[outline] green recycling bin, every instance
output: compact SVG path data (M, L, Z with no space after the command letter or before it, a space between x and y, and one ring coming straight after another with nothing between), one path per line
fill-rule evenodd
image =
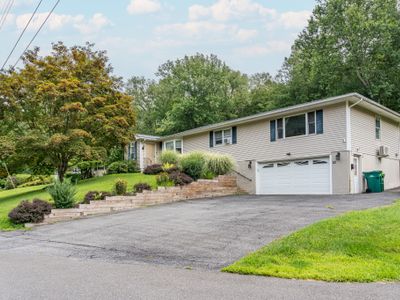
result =
M384 191L384 180L385 174L381 171L373 171L369 172L363 172L365 178L367 182L368 187L367 192L375 193L379 193Z

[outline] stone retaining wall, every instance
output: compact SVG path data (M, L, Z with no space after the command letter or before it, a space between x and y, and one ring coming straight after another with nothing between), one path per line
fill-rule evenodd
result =
M79 208L69 209L53 209L51 213L45 217L44 223L51 223L93 215L105 214L117 211L126 210L153 205L168 203L185 200L192 199L210 198L237 194L240 191L237 186L236 176L220 176L213 180L199 180L188 185L175 187L160 187L154 191L145 191L134 196L119 196L107 197L106 200L92 201L88 204L80 204Z

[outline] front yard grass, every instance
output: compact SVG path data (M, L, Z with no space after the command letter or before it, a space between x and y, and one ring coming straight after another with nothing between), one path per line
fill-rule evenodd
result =
M281 239L277 240L227 267L222 271L234 273L270 276L283 278L308 279L342 282L346 281L355 282L367 282L400 280L400 201L390 206L347 213L340 216L318 222Z
M18 188L12 190L0 191L0 230L13 230L21 228L23 226L17 226L11 223L8 219L8 213L23 200L33 200L35 197L43 200L51 201L51 197L46 190L46 186L35 186L33 187ZM149 184L155 189L157 186L155 176L138 173L133 174L116 174L103 176L81 181L77 185L77 194L75 198L76 203L82 201L86 193L90 191L106 191L111 192L113 189L115 181L120 178L128 182L128 191L132 191L134 183L145 182Z

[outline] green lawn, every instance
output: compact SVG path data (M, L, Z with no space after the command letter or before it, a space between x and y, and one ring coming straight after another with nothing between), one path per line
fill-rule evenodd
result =
M20 228L22 226L16 226L10 223L7 216L9 212L23 200L30 200L37 198L50 201L51 200L50 196L46 191L46 186L36 186L34 187L29 187L13 189L13 190L0 191L0 230L12 230ZM126 180L128 183L128 190L131 191L134 184L141 182L147 182L154 188L157 186L155 176L145 175L138 173L133 174L122 174L108 175L101 177L94 178L82 181L77 184L77 189L76 202L81 202L88 191L112 191L115 181L119 178Z
M367 282L400 280L400 201L390 206L362 211L351 212L334 218L325 220L314 224L276 241L245 257L222 270L226 272L270 276L286 278L322 280L327 281L338 281Z

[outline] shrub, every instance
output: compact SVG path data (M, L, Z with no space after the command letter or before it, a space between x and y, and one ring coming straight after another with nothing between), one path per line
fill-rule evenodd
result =
M118 179L115 183L114 189L115 187L115 193L118 195L122 195L126 194L127 190L127 182L126 180Z
M158 175L157 174L156 180L158 185L161 186L172 186L175 184L170 180L169 175L169 174L165 172L163 172Z
M52 178L51 176L37 175L32 175L26 183L19 185L19 187L27 187L41 185L49 184L52 182Z
M13 189L17 187L19 183L16 177L14 176L10 176L6 178L5 190L6 189Z
M149 175L156 175L161 173L162 171L163 173L162 165L160 164L153 164L148 166L144 169L143 173Z
M167 163L166 163L162 165L162 170L165 172L170 173L174 172L179 171L179 168L175 165Z
M26 201L22 201L19 205L10 212L8 216L11 222L15 224L34 223L39 223L43 221L45 215L50 214L51 210L51 206L48 202L38 199L34 199L33 202Z
M4 189L6 186L7 180L5 179L1 179L0 177L0 189Z
M227 174L233 170L235 165L234 161L232 157L228 155L219 154L215 153L208 153L206 159L206 172L210 172L216 175L223 175Z
M200 152L193 152L186 154L182 155L181 159L180 160L180 166L182 171L191 177L195 180L199 179L204 172L205 168L206 159L206 155L204 153Z
M80 169L81 175L81 179L85 179L92 178L93 176L93 170L102 162L98 161L80 161L76 166Z
M56 208L72 208L74 205L74 198L76 194L76 187L69 182L65 180L63 182L57 181L47 189L48 192L52 198L55 204Z
M178 185L180 186L188 184L189 184L194 181L193 180L190 176L184 173L177 171L178 172L173 172L169 174L169 178L173 183L174 181L174 185L178 186Z
M110 174L114 174L131 173L135 173L139 172L136 161L129 160L126 160L122 161L117 161L110 164L107 168L107 173Z
M90 204L90 201L101 200L105 200L105 198L111 196L111 193L107 192L91 191L89 191L85 196L83 201L80 203L85 204Z
M65 176L66 179L70 180L71 183L76 184L82 179L81 176L81 174L77 173L67 173Z
M33 198L32 204L37 207L40 211L44 213L44 215L46 215L50 214L52 209L52 205L48 202L40 199L35 198L34 200Z
M138 183L133 186L133 191L136 193L141 193L145 190L151 190L151 186L147 183Z
M160 159L163 165L164 164L170 164L175 165L177 164L179 160L179 156L177 152L172 150L163 150L161 154Z
M205 170L204 173L203 173L201 178L211 180L215 178L217 176L214 173L208 170Z

